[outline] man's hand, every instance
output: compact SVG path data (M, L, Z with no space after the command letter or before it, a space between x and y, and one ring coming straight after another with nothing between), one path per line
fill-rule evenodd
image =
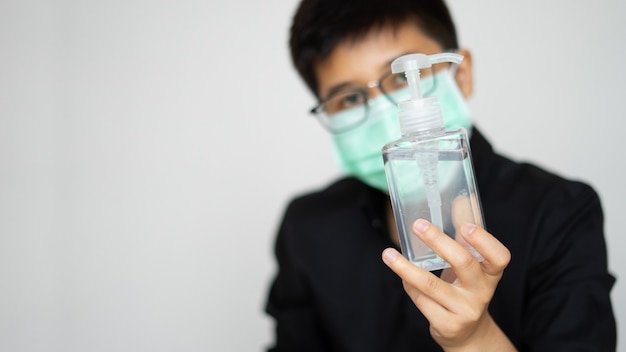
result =
M423 313L430 323L431 335L445 351L515 351L514 347L492 319L487 309L499 281L510 260L510 251L494 237L483 229L469 223L459 224L459 233L462 238L454 240L425 220L419 218L413 225L413 231L421 240L451 265L450 269L443 270L442 279L411 263L403 257L394 248L388 248L383 251L383 261L397 274L402 278L405 290L419 310ZM474 257L461 243L468 244L484 257L484 262L478 262Z

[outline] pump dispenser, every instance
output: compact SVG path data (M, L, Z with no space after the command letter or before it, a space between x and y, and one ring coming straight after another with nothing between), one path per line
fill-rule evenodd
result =
M392 73L405 73L410 93L410 99L399 103L399 118L402 138L383 147L383 156L391 200L403 254L410 261L426 270L439 270L450 265L423 243L411 230L413 222L419 218L427 219L435 226L467 248L478 260L482 260L481 256L463 240L461 235L457 235L461 225L468 222L483 227L483 219L472 164L468 138L465 129L445 130L444 118L436 96L424 97L421 90L420 74L421 70L431 68L436 64L447 62L459 64L464 57L454 53L443 53L434 55L412 54L403 56L393 61L391 65Z

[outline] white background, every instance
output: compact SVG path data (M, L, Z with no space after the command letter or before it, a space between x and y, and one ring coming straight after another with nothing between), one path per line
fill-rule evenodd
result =
M262 312L266 292L275 268L271 251L274 234L286 203L294 194L322 186L337 175L326 134L306 112L314 102L292 69L287 50L287 32L296 1L118 0L1 0L0 9L0 351L260 351L272 341L272 323ZM599 191L605 208L611 270L619 278L612 294L619 322L626 321L626 285L621 276L626 264L623 207L626 196L624 146L626 2L622 1L531 0L519 2L454 0L450 2L462 41L474 54L476 89L471 105L477 123L500 152L519 160L531 161L563 175L589 182Z

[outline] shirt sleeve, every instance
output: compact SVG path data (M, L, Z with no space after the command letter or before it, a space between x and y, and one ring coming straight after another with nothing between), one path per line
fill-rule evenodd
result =
M287 211L280 228L275 245L275 254L278 264L278 272L272 284L266 306L266 312L275 319L275 345L267 351L273 352L284 351L328 351L323 332L316 314L310 288L308 286L306 276L299 261L296 236L298 232L290 225L295 222L291 205Z
M521 349L536 351L616 351L616 333L615 320L610 299L610 292L615 280L608 272L607 257L603 226L603 214L598 196L590 187L580 183L569 183L562 187L554 187L546 196L536 214L545 214L536 221L536 236L529 239L534 242L531 247L526 294L526 305L523 327L525 345Z

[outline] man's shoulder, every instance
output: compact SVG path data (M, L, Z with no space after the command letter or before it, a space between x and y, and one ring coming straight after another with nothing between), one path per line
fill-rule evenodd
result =
M598 194L590 185L585 182L568 178L530 162L517 162L499 155L494 155L494 159L487 170L483 170L482 177L477 177L486 223L489 229L498 235L501 241L511 249L523 245L517 243L525 238L527 242L531 242L530 238L538 236L545 240L555 237L556 229L563 226L563 224L576 219L593 222L602 217L602 208Z
M298 212L329 210L333 208L351 206L357 205L359 201L363 199L369 190L367 186L353 177L345 177L334 181L325 187L296 195L290 202L288 208L290 212Z
M365 213L366 205L371 194L378 192L353 178L342 178L321 189L299 195L292 199L288 205L282 221L280 235L284 242L289 244L290 249L306 256L312 261L317 261L311 255L327 245L331 241L343 249L339 243L346 245L353 243L355 237L360 236L364 233L369 225Z
M529 161L520 162L514 161L502 155L495 154L496 160L488 171L490 175L486 177L486 181L490 186L484 187L503 195L509 194L512 192L535 196L541 198L548 196L559 196L569 198L573 200L581 196L593 197L596 196L595 190L587 183L583 181L564 176L550 169Z
M595 191L585 182L566 177L533 162L523 161L516 161L498 152L494 151L491 145L479 131L475 130L473 141L473 150L476 154L475 159L476 175L481 195L491 198L499 199L519 196L526 198L544 199L549 195L560 195L564 197L576 198L581 195L592 197L596 195Z

